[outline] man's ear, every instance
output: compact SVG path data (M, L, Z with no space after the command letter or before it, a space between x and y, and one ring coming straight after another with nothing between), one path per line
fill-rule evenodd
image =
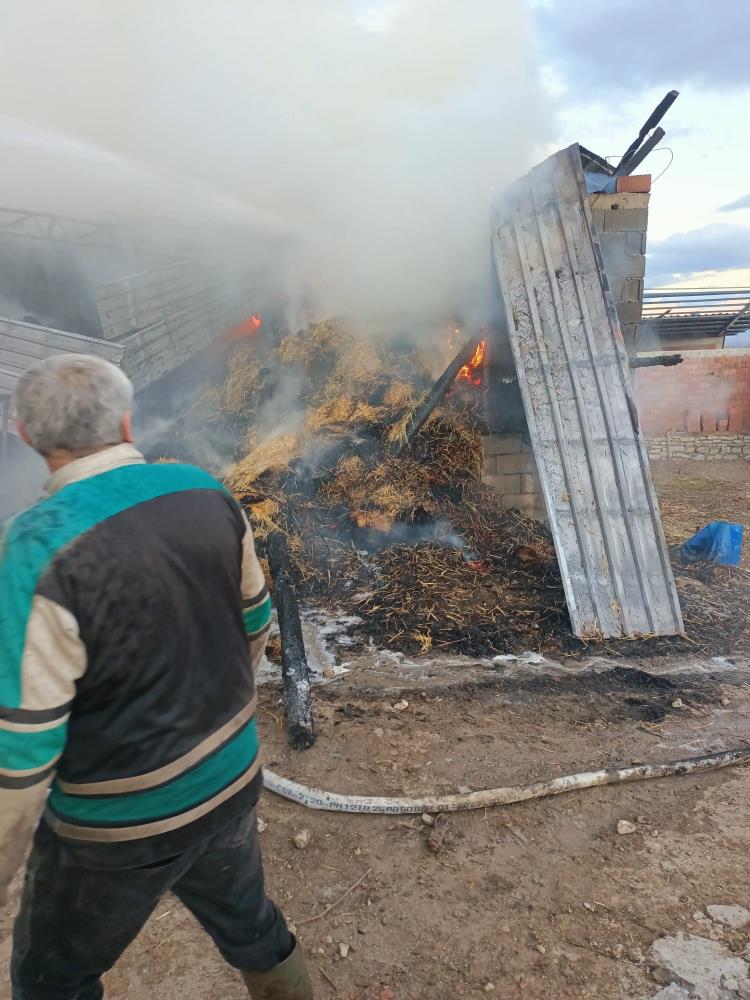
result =
M28 446L32 447L30 439L23 424L20 420L16 420L16 427L19 435L22 441Z
M123 417L121 425L122 442L132 444L134 440L132 428L132 412L128 410Z

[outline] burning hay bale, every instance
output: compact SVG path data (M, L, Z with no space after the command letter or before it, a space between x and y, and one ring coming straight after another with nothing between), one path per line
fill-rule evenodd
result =
M233 414L245 414L249 411L255 412L263 385L263 370L259 363L257 348L251 343L240 346L230 356L226 381L218 393L218 404L225 412Z
M447 486L457 478L466 478L477 482L481 479L484 457L480 430L476 422L467 420L467 415L449 404L443 406L428 419L425 434L417 439L416 452L429 466L433 483Z
M359 527L374 526L373 518L382 521L383 526L379 530L389 531L396 520L411 521L418 507L426 513L435 513L436 505L429 495L430 477L428 468L413 460L401 461L388 457L369 469L359 456L347 456L338 462L334 477L322 487L322 494L330 503L348 510L352 519Z
M256 539L261 540L266 538L271 532L279 530L275 520L280 510L280 504L272 499L268 498L252 504L252 514L253 528Z
M252 443L249 454L230 469L226 481L230 490L237 495L244 496L251 492L258 478L270 470L278 471L288 469L293 459L299 454L301 439L296 435L284 435L271 438L259 444Z
M306 330L285 338L279 346L279 356L284 364L298 367L317 380L321 380L324 374L334 368L341 358L351 352L355 338L342 321L336 320L329 320L311 326Z
M385 405L395 411L402 410L406 411L412 408L416 402L414 395L414 386L410 383L399 381L395 381L389 385L384 395L383 400Z
M264 394L280 366L301 380L303 410L296 433L263 438L250 433L248 454L231 469L226 483L245 507L256 531L261 556L268 536L279 531L286 539L292 577L300 600L360 619L359 640L413 654L430 651L485 655L537 649L557 656L593 652L627 656L717 649L717 627L737 649L741 597L722 582L721 593L699 582L696 568L682 570L677 583L690 634L683 638L585 644L573 637L552 538L546 526L503 507L500 497L481 482L483 459L479 402L471 372L421 420L431 389L430 377L418 356L359 342L353 333L332 322L287 339L263 354L265 368L257 390L255 373L246 377L245 390ZM229 373L235 377L227 400L241 400L246 356ZM421 425L402 446L419 413Z
M366 402L357 401L345 396L338 396L323 403L311 412L306 422L308 429L314 433L325 428L353 428L359 426L369 426L376 427L383 418L385 410L381 407L374 406Z
M426 390L416 399L410 398L408 401L400 418L391 424L386 433L386 439L390 445L400 448L406 446L408 442L408 431L414 420L414 416L427 399L428 393Z
M553 550L545 527L502 509L498 496L481 484L482 446L477 397L457 394L448 400L432 392L433 407L427 415L422 408L430 392L430 377L416 355L360 342L339 324L322 324L282 341L275 350L279 362L305 379L306 413L299 433L252 441L248 455L231 469L226 483L245 505L262 548L269 533L280 531L286 538L292 570L300 596L362 617L362 631L380 643L412 651L448 645L465 652L501 651L510 643L534 644L544 621L549 618L547 592L561 590ZM243 357L230 371L232 400L241 398L241 375L248 361ZM413 428L407 448L395 455L393 445L399 442L399 428ZM520 550L536 552L536 558L521 557Z

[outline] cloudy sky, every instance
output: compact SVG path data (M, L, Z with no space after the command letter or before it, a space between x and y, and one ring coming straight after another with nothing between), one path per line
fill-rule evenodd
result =
M651 198L647 282L651 287L680 280L693 285L750 285L750 65L747 54L750 8L745 0L675 0L528 0L534 23L533 34L543 85L554 107L556 145L578 140L602 155L616 157L624 151L648 115L668 90L677 89L681 94L662 123L667 135L659 147L641 168L656 177Z

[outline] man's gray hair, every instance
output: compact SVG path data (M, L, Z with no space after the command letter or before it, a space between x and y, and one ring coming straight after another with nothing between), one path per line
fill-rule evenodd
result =
M64 354L49 357L26 372L20 379L16 389L16 410L33 448L44 456L58 450L74 452L93 451L104 446L119 444L122 440L121 424L126 413L132 409L133 387L126 375L110 362L94 356L74 354Z

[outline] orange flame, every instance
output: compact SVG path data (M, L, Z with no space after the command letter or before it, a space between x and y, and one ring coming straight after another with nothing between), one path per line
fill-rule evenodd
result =
M457 378L466 380L473 385L478 386L482 384L482 374L479 370L484 361L486 353L486 341L480 341L470 361L460 369Z
M230 343L250 337L262 326L262 318L260 314L253 314L246 319L232 327L221 337L221 341L225 343Z

